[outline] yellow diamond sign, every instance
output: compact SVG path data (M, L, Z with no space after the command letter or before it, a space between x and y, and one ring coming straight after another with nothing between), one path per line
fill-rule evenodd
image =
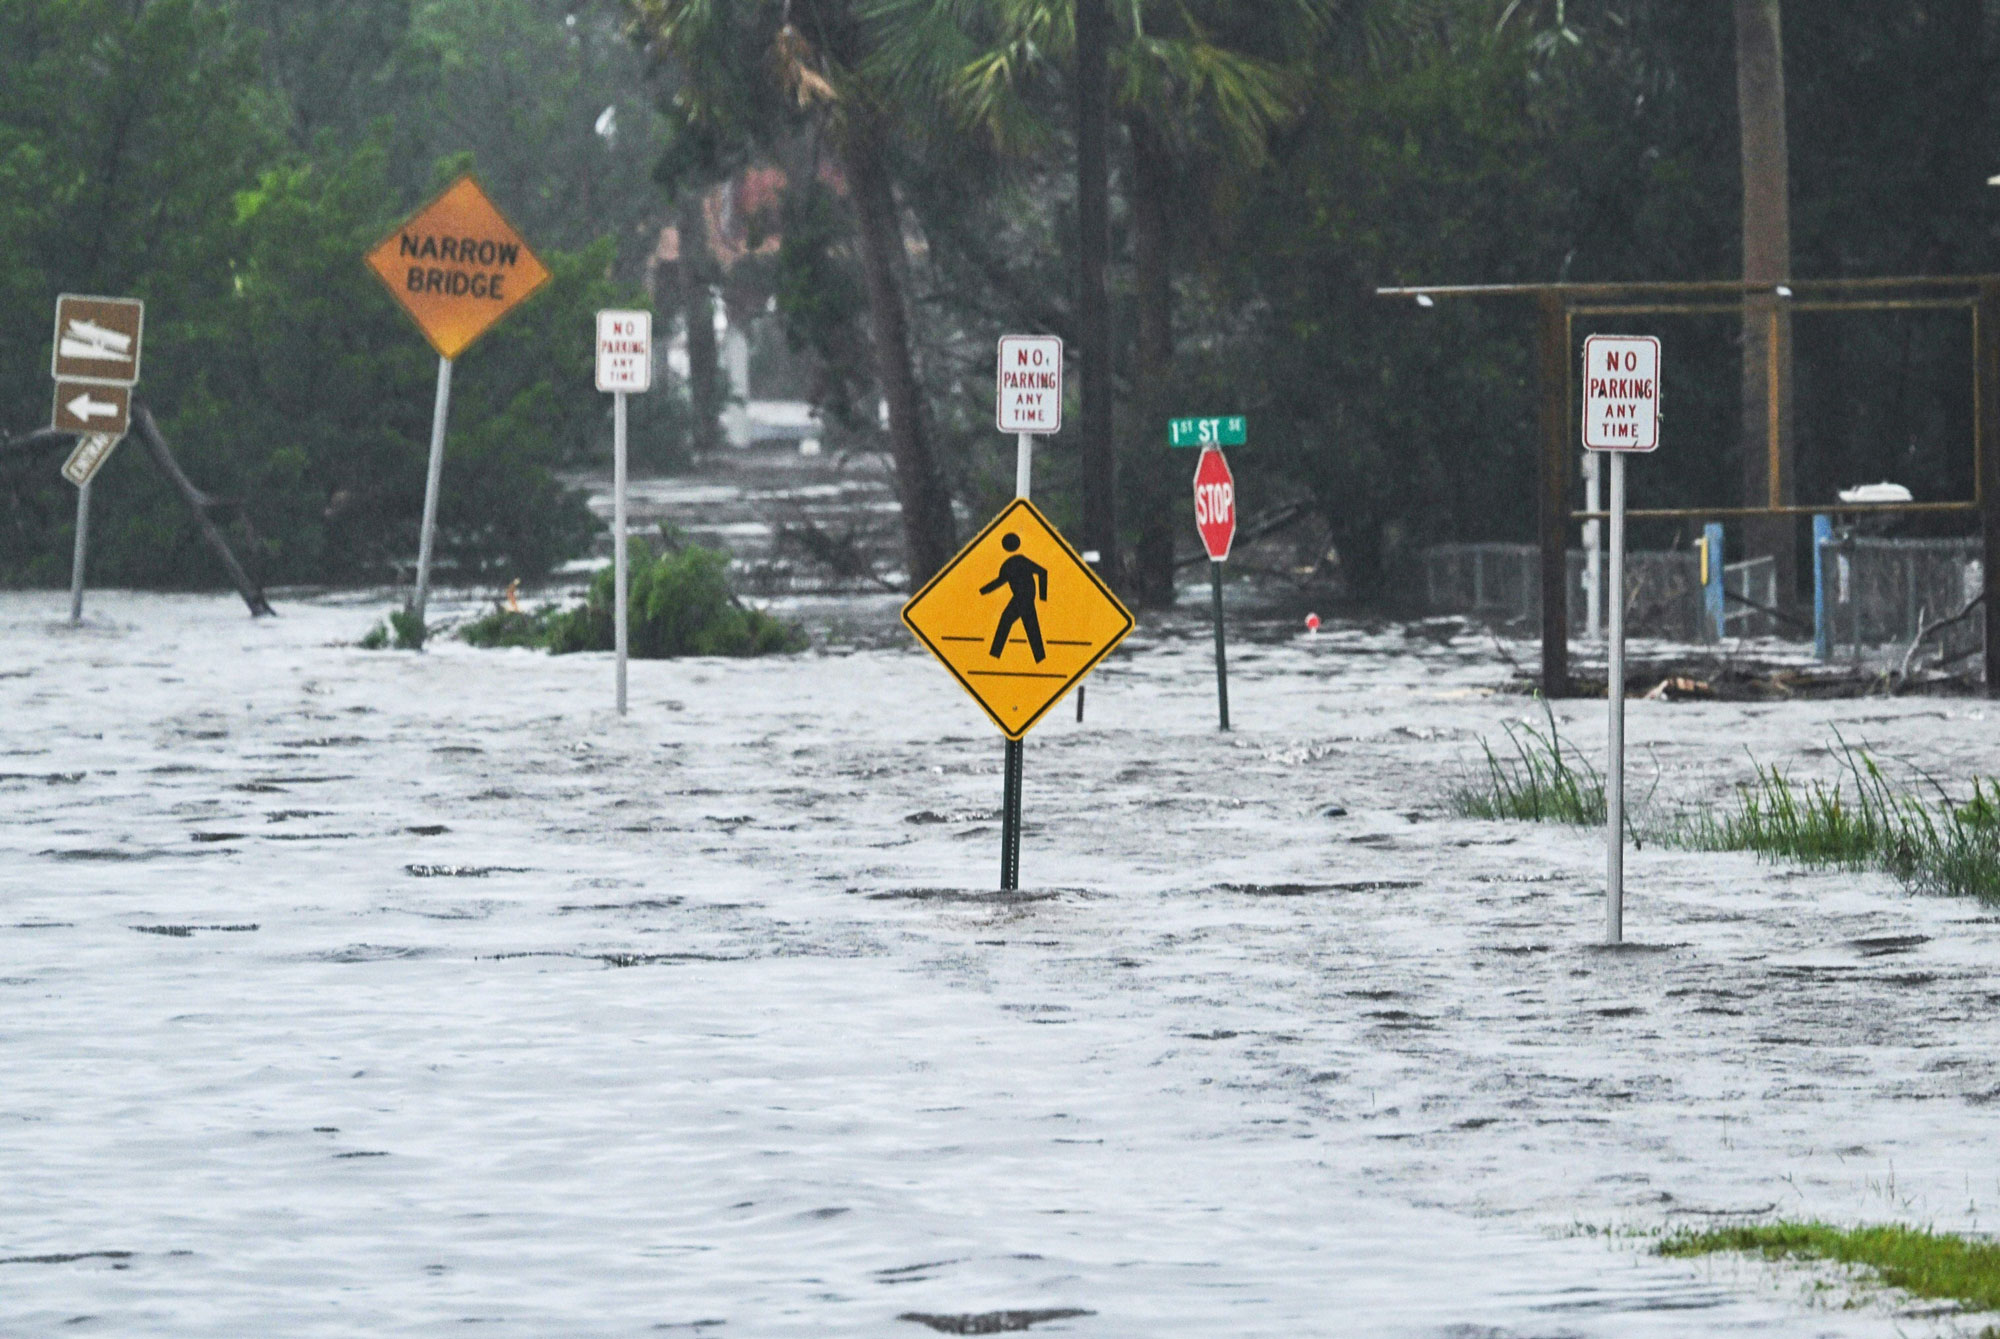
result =
M550 273L469 175L462 177L383 240L366 257L367 264L412 317L438 354L453 360L499 320L550 278Z
M913 633L947 668L1009 739L1018 740L1134 628L1132 616L1032 502L1017 498L904 606L901 617Z

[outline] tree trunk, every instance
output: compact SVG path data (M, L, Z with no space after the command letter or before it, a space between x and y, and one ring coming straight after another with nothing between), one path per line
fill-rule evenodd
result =
M1116 452L1113 431L1112 339L1107 274L1109 256L1108 177L1110 16L1105 0L1076 0L1076 117L1078 196L1077 202L1079 283L1077 313L1083 547L1099 551L1101 570L1117 582Z
M1743 194L1743 276L1746 282L1775 287L1790 280L1791 252L1789 222L1787 134L1779 0L1736 0L1737 70ZM1773 500L1772 471L1777 471L1776 501L1788 505L1796 499L1791 405L1792 365L1791 318L1782 300L1768 292L1746 297L1743 318L1742 427L1743 505L1764 506ZM1752 518L1745 527L1748 556L1775 558L1779 605L1788 608L1797 602L1796 521L1789 517Z
M912 589L921 586L952 557L954 518L928 435L922 398L913 363L899 267L903 260L903 234L893 186L881 158L878 128L856 113L841 138L842 163L858 214L862 257L877 377L888 408L888 426L905 530L907 571Z
M1139 602L1160 608L1174 601L1174 454L1165 445L1166 420L1174 410L1167 400L1173 367L1171 165L1166 146L1145 116L1134 113L1128 120L1134 168L1130 203L1137 293L1136 372L1135 378L1136 428L1127 434L1133 446L1127 457L1129 493L1138 506L1138 533L1133 566L1133 594Z
M681 297L687 336L690 400L694 419L690 446L697 456L719 450L723 442L720 420L723 403L719 357L714 327L713 283L715 279L702 193L689 188L681 198L678 216Z

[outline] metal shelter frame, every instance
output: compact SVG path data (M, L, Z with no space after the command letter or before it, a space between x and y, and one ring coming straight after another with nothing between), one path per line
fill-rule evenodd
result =
M1783 312L1967 309L1973 318L1973 497L1962 501L1808 505L1785 504L1781 472L1779 395L1767 396L1767 505L1627 510L1629 519L1698 519L1838 513L1977 512L1984 540L1985 686L1988 697L2000 697L2000 449L1988 451L1988 443L2000 443L2000 275L1792 280L1782 284L1727 281L1396 286L1376 289L1379 297L1415 299L1427 306L1444 299L1520 298L1534 302L1537 316L1538 467L1537 524L1541 569L1541 677L1545 695L1570 696L1566 528L1573 522L1602 518L1606 513L1571 509L1572 459L1581 448L1574 422L1574 323L1577 316L1767 315L1775 333ZM1769 340L1774 367L1767 384L1776 387L1779 341Z

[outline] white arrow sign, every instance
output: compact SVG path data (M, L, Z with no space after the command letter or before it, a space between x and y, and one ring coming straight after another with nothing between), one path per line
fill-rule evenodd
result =
M116 418L121 408L114 402L93 400L86 391L67 403L65 408L78 419L87 422L96 417Z

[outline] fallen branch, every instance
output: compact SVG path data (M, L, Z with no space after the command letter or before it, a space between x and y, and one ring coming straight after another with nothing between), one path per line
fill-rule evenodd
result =
M1913 639L1903 659L1898 678L1899 683L1907 680L1915 654L1923 642L1936 633L1965 619L1981 606L1986 596L1983 591L1966 603L1956 614L1921 627Z
M211 508L230 505L203 493L189 481L178 465L147 406L135 401L132 406L133 429L148 449L156 465L175 488L193 514L205 540L221 562L254 617L276 615L261 587L251 579L208 514Z
M18 436L0 435L0 456L35 453L73 447L78 434L51 428L43 428Z
M1276 531L1284 529L1294 523L1309 511L1309 504L1301 502L1289 505L1273 516L1254 524L1246 531L1236 536L1235 543L1248 544ZM1175 560L1174 567L1178 569L1209 561L1208 555L1204 552Z

